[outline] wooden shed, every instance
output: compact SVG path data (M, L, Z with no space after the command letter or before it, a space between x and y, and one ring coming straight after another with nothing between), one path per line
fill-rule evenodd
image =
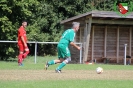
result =
M86 61L91 61L95 60L98 62L103 62L104 58L110 58L110 62L113 63L123 63L124 53L124 44L127 44L127 55L131 56L132 59L133 55L133 13L131 13L126 16L120 16L117 12L109 11L91 11L86 13L61 21L61 24L63 24L65 29L70 28L73 21L74 22L80 22L80 28L76 35L76 37L75 42L79 42L83 43L83 63ZM77 56L73 54L72 56ZM131 63L131 58L130 61Z

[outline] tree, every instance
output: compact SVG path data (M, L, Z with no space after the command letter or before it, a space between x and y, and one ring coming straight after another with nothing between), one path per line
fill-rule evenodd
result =
M0 29L1 29L0 32L0 40L17 40L17 30L19 26L20 25L21 25L22 20L26 19L30 21L28 22L31 22L33 18L32 16L32 12L31 10L35 8L29 8L32 6L37 7L35 6L39 4L40 3L36 0L30 0L26 1L22 0L21 1L13 0L1 0L0 3ZM15 57L17 52L17 45L15 44L2 44L1 43L0 48L2 48L2 50L0 50L0 52L2 55L0 59L7 59L5 58L12 56L10 57Z
M64 0L66 1L62 0L0 0L0 36L0 40L17 40L17 31L18 29L21 24L22 20L27 20L28 22L27 32L28 40L31 41L55 42L59 41L59 39L61 35L64 30L62 26L61 24L60 26L60 21L66 19L80 14L85 13L92 10L100 10L113 11L113 7L115 0ZM2 57L0 59L2 59L10 57L15 57L17 54L17 45L15 44L0 44L0 48L2 48L2 50L0 50L0 52L2 55ZM38 47L40 48L39 55L43 55L43 53L50 54L54 55L55 50L53 50L53 48L55 49L56 45L39 45ZM34 44L29 44L29 45L31 48L32 46L31 51L34 51ZM32 56L34 52L31 52L31 54ZM50 49L47 49L47 47L50 47ZM125 0L119 0L122 1L127 1Z

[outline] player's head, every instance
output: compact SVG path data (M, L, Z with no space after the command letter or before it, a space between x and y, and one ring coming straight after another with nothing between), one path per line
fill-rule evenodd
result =
M72 25L72 29L76 30L74 31L77 32L78 31L80 24L79 22L73 22Z
M22 21L22 26L25 27L27 26L27 21Z

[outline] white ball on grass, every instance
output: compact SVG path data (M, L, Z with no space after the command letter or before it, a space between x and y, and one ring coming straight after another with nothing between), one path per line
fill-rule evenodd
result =
M96 73L99 74L103 73L103 68L101 67L97 67L96 69Z

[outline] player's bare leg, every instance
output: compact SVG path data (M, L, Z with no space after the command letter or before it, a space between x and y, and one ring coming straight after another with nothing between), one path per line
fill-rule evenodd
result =
M52 65L63 62L65 60L61 58L61 59L54 60L48 61L46 61L46 63L44 67L45 70L47 70L50 64L51 65Z

